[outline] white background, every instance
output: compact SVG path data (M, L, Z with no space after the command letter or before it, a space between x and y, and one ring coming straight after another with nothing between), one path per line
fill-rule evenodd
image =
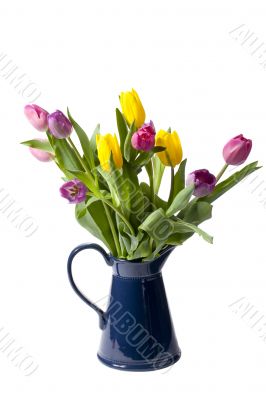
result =
M218 400L226 398L265 399L266 389L265 373L266 345L256 327L240 311L229 305L243 297L261 317L266 312L265 271L266 169L260 170L255 181L249 179L216 202L212 220L201 226L216 238L212 246L195 236L172 254L163 273L173 319L182 353L180 361L168 372L131 373L112 370L99 363L96 357L100 336L96 314L77 298L67 281L66 259L73 247L80 243L95 240L75 222L72 206L59 196L60 173L53 164L39 164L19 142L36 137L36 133L24 118L23 107L28 99L17 91L9 80L0 76L0 114L1 128L0 187L35 220L39 228L33 236L26 238L23 231L15 228L5 213L0 212L1 246L0 299L0 326L33 357L39 368L33 375L26 377L22 368L15 367L5 353L0 352L0 397L4 399L45 399L72 398L87 399L96 396L135 399L140 397ZM90 134L99 121L103 132L115 132L115 109L120 91L135 88L140 94L148 119L152 118L157 128L167 129L169 125L179 133L188 162L188 171L206 167L216 174L222 165L222 148L228 139L240 133L253 139L253 149L249 159L266 164L265 148L266 116L265 111L266 71L260 63L266 58L263 47L252 56L251 40L246 45L231 31L244 24L258 44L266 42L266 6L264 1L156 1L79 1L8 1L0 4L0 50L42 90L37 103L51 112L69 106L73 115ZM96 300L108 294L112 273L99 257L92 252L80 256L76 263L76 275L82 289ZM266 333L265 316L259 327ZM164 182L163 192L168 191L168 183Z

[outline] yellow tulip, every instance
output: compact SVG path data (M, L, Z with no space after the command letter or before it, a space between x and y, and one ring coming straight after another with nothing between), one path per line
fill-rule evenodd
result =
M101 166L103 170L109 172L110 170L110 166L109 161L112 153L113 160L115 165L118 169L122 168L123 164L123 160L121 152L118 141L116 135L112 135L108 133L109 134L103 135L99 135L101 134L96 135L96 143L99 161Z
M156 133L155 144L157 146L161 146L167 148L163 151L157 153L157 155L165 166L169 166L174 167L181 162L183 154L182 148L181 144L180 139L176 131L174 131L171 133L161 130Z
M139 97L137 93L133 88L131 92L121 92L120 97L120 103L122 108L122 112L126 119L126 120L130 126L134 121L137 129L141 127L144 124L145 120L145 111Z

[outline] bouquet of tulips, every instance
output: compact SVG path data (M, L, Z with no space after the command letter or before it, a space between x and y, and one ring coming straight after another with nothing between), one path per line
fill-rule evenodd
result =
M39 131L46 132L47 138L29 140L22 143L30 148L32 155L40 161L54 161L64 175L64 183L60 188L60 194L75 206L76 220L93 235L103 242L115 257L130 260L153 260L167 245L179 246L195 233L212 244L212 237L200 228L200 224L212 216L212 203L244 178L258 169L257 162L252 162L225 179L220 181L228 165L238 166L246 161L252 146L252 141L240 135L230 140L223 149L225 164L219 173L215 176L206 169L200 169L185 175L186 160L183 156L181 143L177 132L170 129L157 131L152 121L145 123L145 111L137 93L133 88L131 92L124 92L120 94L121 111L116 108L116 118L119 137L109 133L101 135L99 124L90 138L74 119L67 109L67 117L60 111L49 113L40 107L32 104L25 106L25 115L33 126ZM166 168L171 170L171 182L168 199L164 199L159 196L160 185ZM149 184L140 181L142 171L147 173ZM76 133L76 144L72 138L72 130Z

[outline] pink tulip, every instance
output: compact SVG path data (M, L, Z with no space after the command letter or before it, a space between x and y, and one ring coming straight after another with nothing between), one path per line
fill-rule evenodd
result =
M61 196L69 200L69 203L73 204L77 204L82 202L85 201L87 192L88 190L86 186L80 181L78 179L75 179L68 181L61 186L60 189Z
M223 151L223 155L225 162L229 165L239 165L245 162L248 157L252 147L252 142L250 139L246 139L242 134L240 134L229 141L224 147Z
M194 184L195 189L194 190L193 194L197 197L203 197L209 194L214 190L216 182L216 179L214 175L210 173L207 169L199 169L189 174L186 180L186 185L188 186L192 184Z
M54 157L53 154L52 154L48 152L43 150L30 147L29 149L32 155L38 160L42 162L49 162L49 161L53 160ZM43 143L48 142L47 140L43 139L37 139L40 141L45 142Z
M58 139L63 139L68 137L71 133L73 128L71 123L67 117L59 110L56 110L56 111L48 116L48 124L49 130L52 135Z
M131 141L132 147L136 149L136 150L148 152L148 151L152 150L155 144L155 135L156 133L154 125L152 121L149 122L151 123L146 123L133 134Z
M48 112L37 105L33 104L29 104L24 107L24 111L25 115L29 121L34 127L36 129L39 131L46 131L48 127L48 122L47 117L48 119Z

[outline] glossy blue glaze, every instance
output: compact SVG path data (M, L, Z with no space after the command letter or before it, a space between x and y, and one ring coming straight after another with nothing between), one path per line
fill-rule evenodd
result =
M68 265L68 273L71 285L77 294L98 313L100 320L100 327L102 331L102 338L97 356L105 365L122 370L137 371L145 371L156 370L170 366L180 358L181 352L177 342L167 301L161 270L164 264L174 247L168 247L159 257L152 261L146 262L119 260L108 254L97 244L84 244L75 248L69 256ZM72 274L72 262L77 253L90 248L99 251L103 256L107 264L112 267L112 282L108 305L105 312L83 295L75 284Z

